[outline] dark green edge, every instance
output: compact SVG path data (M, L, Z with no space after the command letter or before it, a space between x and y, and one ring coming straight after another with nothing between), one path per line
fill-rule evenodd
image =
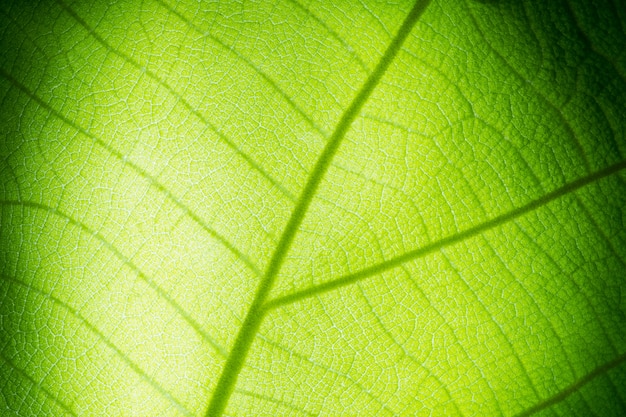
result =
M556 394L544 400L520 413L515 415L515 417L527 417L549 408L550 407L564 400L568 397L581 389L582 387L591 382L598 377L606 374L611 370L617 367L626 361L626 352L613 360L599 366L575 382L565 388Z

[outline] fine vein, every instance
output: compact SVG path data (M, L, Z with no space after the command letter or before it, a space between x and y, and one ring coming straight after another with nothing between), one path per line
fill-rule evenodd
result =
M188 417L193 417L193 413L188 409L176 398L160 384L143 370L139 365L128 356L114 343L107 337L93 324L76 309L53 295L38 288L13 277L2 274L0 276L3 281L9 282L24 287L42 297L57 306L65 310L78 320L82 326L86 328L93 334L132 370L137 375L153 388L160 395L167 400L184 415Z
M176 16L186 25L202 36L210 39L221 48L234 56L258 74L271 88L275 90L290 107L304 119L307 124L323 137L327 137L327 133L301 108L295 103L279 85L279 84L257 66L249 59L240 53L232 46L227 45L225 42L210 32L204 31L163 0L157 0L158 3L172 14ZM290 193L288 198L292 199ZM286 190L281 190L285 192Z
M33 388L33 390L29 392L29 396L35 396L37 391L42 392L45 397L50 401L54 403L63 410L66 415L70 415L74 417L78 415L65 403L57 396L50 392L43 383L35 379L24 369L23 369L7 358L1 350L0 352L0 360L5 363L10 367L22 378L30 384ZM22 401L26 402L23 399L19 401Z
M269 263L266 271L259 284L257 291L225 364L210 401L206 415L208 417L220 417L223 413L234 388L239 373L266 312L265 302L298 229L302 222L309 206L336 152L352 123L390 65L421 14L427 7L429 0L418 0L409 13L391 43L373 71L342 116L326 145L306 183Z
M129 55L115 48L110 44L101 36L83 19L62 0L54 0L58 5L77 22L95 39L108 50L116 55L145 75L160 85L181 103L185 108L218 136L220 140L230 148L246 162L250 167L261 175L287 198L292 199L291 193L287 190L252 158L248 154L238 147L236 143L229 138L215 125L208 120L204 115L182 96L170 85L162 79L154 72L146 68Z
M193 329L200 338L211 346L217 354L223 357L227 357L227 352L213 337L209 335L195 319L162 288L152 279L149 278L144 272L102 235L82 222L63 212L58 209L48 205L36 202L20 200L0 200L0 206L29 208L42 211L48 214L56 216L66 221L86 234L96 239L109 251L142 280L167 304Z

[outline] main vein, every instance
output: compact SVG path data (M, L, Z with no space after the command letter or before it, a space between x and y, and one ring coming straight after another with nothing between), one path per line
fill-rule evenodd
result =
M218 417L222 415L235 386L236 381L256 334L259 329L266 311L265 302L284 261L289 249L316 192L338 148L354 120L392 62L420 16L426 8L430 0L417 0L377 65L347 109L346 109L317 161L297 202L264 274L228 357L210 401L206 415L208 417Z

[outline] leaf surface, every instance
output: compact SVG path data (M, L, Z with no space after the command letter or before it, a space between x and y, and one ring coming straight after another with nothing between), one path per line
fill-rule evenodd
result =
M621 1L519 2L498 1L338 2L174 2L169 0L92 2L58 0L2 3L0 85L4 139L1 145L0 409L4 415L279 416L341 415L436 416L623 415L626 411L626 299L622 296L626 266L626 70L624 6Z

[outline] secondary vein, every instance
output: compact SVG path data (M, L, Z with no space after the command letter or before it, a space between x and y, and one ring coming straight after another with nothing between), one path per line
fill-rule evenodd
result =
M436 241L432 243L348 275L277 298L267 302L266 306L268 310L286 305L357 282L397 267L445 247L458 243L501 225L539 208L559 198L594 182L618 172L626 168L626 160L625 160L567 184L543 196L515 209L463 231Z
M260 283L254 298L240 329L212 396L206 413L206 417L221 417L236 384L237 378L267 310L265 304L266 300L311 202L338 148L354 120L392 62L420 16L426 8L430 0L418 0L405 19L394 38L375 68L342 116L318 160L303 189Z
M125 166L131 169L148 182L189 217L201 228L234 255L238 259L245 264L247 268L257 276L261 275L259 270L246 254L240 250L232 243L210 226L185 203L177 197L162 183L158 181L156 176L154 176L127 158L120 152L90 131L84 128L64 115L24 85L3 68L0 68L0 75L38 104L64 123L91 140L110 154Z

